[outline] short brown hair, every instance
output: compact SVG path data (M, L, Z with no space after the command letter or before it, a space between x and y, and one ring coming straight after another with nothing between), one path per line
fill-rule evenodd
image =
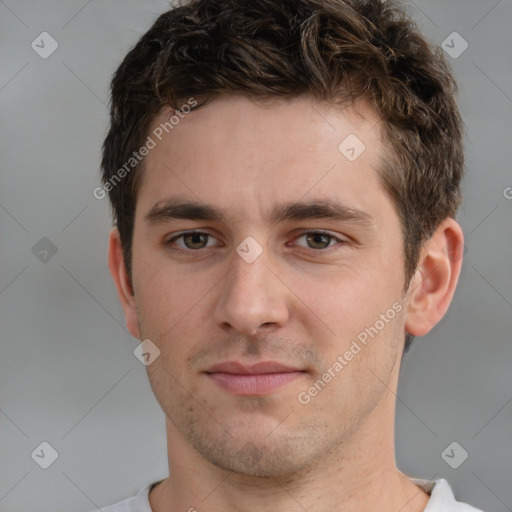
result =
M461 200L460 185L464 164L461 118L454 98L456 84L440 47L429 44L395 0L193 0L161 15L123 60L112 79L111 125L103 146L102 175L104 186L145 142L152 119L165 107L178 109L192 97L200 99L199 108L218 95L242 94L254 100L307 95L318 100L338 104L362 98L368 100L383 123L385 157L378 176L394 203L402 223L406 285L414 274L423 242L429 238L442 220L455 216ZM131 276L131 249L138 178L141 171L139 164L117 184L108 188L114 218L120 233L126 267Z

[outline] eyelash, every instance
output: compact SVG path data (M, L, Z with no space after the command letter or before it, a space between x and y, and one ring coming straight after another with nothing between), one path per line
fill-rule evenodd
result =
M177 240L184 237L186 235L206 235L207 237L214 238L210 233L199 231L187 231L175 236L164 242L164 245L174 252L191 253L198 253L209 248L207 247L197 249L193 249L178 247L172 247L172 244ZM294 240L308 234L317 235L322 235L326 236L330 239L329 244L333 239L339 243L322 249L317 249L305 247L301 247L304 249L308 249L315 252L327 252L327 250L340 250L342 246L347 245L348 242L337 237L327 232L319 231L303 230L294 239ZM340 245L341 247L336 247L336 245Z

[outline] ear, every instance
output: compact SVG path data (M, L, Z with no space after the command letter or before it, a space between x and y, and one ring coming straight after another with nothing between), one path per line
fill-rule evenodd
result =
M127 327L129 331L135 338L140 339L140 333L138 325L138 321L135 298L132 288L131 281L127 273L124 261L122 247L119 232L117 228L113 228L110 233L109 237L108 254L108 266L112 277L116 287L117 291L124 313Z
M409 286L405 322L405 331L415 336L421 336L427 333L439 322L446 312L451 302L461 270L464 244L464 238L462 230L458 223L452 218L448 218L441 223L432 236L423 246L416 272Z

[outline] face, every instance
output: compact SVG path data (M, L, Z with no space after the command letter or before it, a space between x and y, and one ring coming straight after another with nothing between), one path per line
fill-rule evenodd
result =
M245 474L274 475L296 472L321 459L336 446L349 445L349 440L362 426L379 431L378 410L400 364L404 337L403 301L404 265L400 222L396 210L377 179L382 147L380 123L367 105L342 110L305 98L281 100L270 106L259 106L244 98L233 96L214 100L205 107L187 114L164 136L148 154L138 194L133 237L133 286L136 309L131 331L141 339L149 339L160 349L160 355L147 369L151 385L172 429L194 450L216 466ZM150 134L173 114L166 111L154 121Z

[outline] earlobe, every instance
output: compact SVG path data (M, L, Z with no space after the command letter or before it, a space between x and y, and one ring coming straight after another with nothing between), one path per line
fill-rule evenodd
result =
M440 224L430 239L426 241L422 249L418 267L409 287L405 326L406 331L415 336L421 336L427 333L439 322L446 312L452 300L461 270L464 239L462 230L457 222L451 218L447 218Z
M127 327L129 331L135 338L140 339L140 336L135 298L132 287L131 280L127 273L123 255L122 246L118 229L114 227L109 234L108 254L108 265L111 275L116 287L117 291L124 313Z

